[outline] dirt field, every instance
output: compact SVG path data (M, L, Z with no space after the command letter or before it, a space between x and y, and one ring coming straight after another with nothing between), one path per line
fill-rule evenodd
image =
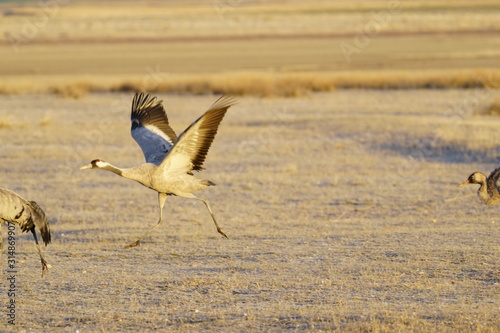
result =
M44 251L51 268L44 278L40 278L40 264L31 235L16 233L16 326L8 325L9 287L5 247L0 268L2 274L0 332L227 331L496 332L500 331L499 207L484 207L476 196L477 186L455 187L476 170L487 173L500 166L500 43L500 6L497 1L287 1L174 1L68 1L45 0L0 3L0 185L38 202L50 220L53 241ZM178 134L224 93L235 95L238 101L225 117L200 175L218 184L196 194L209 200L227 239L218 234L205 207L198 201L169 197L164 209L165 223L138 248L123 249L157 222L157 193L105 171L78 169L97 157L124 168L144 162L142 153L130 134L130 107L134 90L149 91L163 99L172 127Z
M91 94L77 101L51 96L1 96L2 185L38 201L47 213L52 226L54 242L46 248L46 258L52 266L46 278L40 279L40 267L31 236L25 235L18 240L17 309L16 330L107 331L163 328L184 331L310 330L492 332L499 330L499 208L482 206L475 195L476 187L456 188L475 169L488 172L500 164L498 118L465 114L460 106L482 103L473 91L451 90L365 91L338 91L292 99L239 98L239 104L230 110L211 149L203 175L219 185L198 193L209 200L229 240L219 237L206 210L199 202L169 197L165 209L166 223L139 247L127 251L123 248L155 223L157 216L156 195L151 190L107 172L78 169L96 157L123 167L142 163L141 151L129 135L129 107L132 94ZM178 132L213 102L216 96L163 96L172 126ZM482 91L486 99L498 91Z

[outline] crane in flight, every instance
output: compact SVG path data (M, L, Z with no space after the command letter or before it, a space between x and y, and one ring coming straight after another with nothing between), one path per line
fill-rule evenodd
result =
M205 204L219 233L227 238L225 232L219 227L208 201L192 194L208 186L215 185L212 181L198 178L192 172L202 170L204 161L222 120L229 107L235 104L234 98L224 96L220 98L201 116L177 137L175 133L170 126L162 101L143 93L136 93L132 102L131 119L131 134L142 150L146 163L130 168L120 168L101 160L97 159L80 169L101 169L110 171L122 177L134 180L149 188L158 192L158 201L160 210L158 222L146 233L126 248L135 247L159 225L161 224L163 216L162 212L167 196L172 195L200 200Z

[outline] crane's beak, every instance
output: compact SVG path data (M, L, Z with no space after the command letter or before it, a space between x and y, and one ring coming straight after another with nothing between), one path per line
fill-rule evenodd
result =
M469 180L467 180L462 183L456 186L459 187L470 184Z
M91 169L92 168L92 164L88 164L88 165L83 166L80 168L81 170L86 169Z

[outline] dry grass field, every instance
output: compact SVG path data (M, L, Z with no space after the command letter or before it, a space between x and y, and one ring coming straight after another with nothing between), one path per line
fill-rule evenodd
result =
M152 191L107 172L77 169L97 157L125 167L142 162L141 151L128 133L131 93L91 94L77 101L53 96L5 96L0 98L2 157L1 184L38 201L49 215L55 241L46 248L46 258L52 266L46 278L40 279L40 267L31 237L25 234L18 242L19 259L16 331L54 329L85 332L149 329L230 331L331 330L385 332L389 331L494 332L499 329L499 208L482 206L475 195L476 187L455 188L475 169L487 172L500 165L498 118L460 113L459 107L475 101L475 92L458 90L416 90L382 91L347 90L292 99L243 97L228 114L210 152L203 175L219 185L199 193L209 200L229 240L219 237L202 203L179 198L169 198L165 207L166 223L139 247L127 251L123 248L155 223L157 216L156 195ZM179 131L214 100L215 96L164 96L173 128ZM483 92L497 96L500 92Z
M45 7L29 1L22 5L0 4L0 11L3 15L0 27L0 61L0 93L53 92L72 97L80 97L90 91L124 91L135 90L203 94L214 92L243 95L276 96L300 96L312 91L330 91L336 88L365 87L369 88L500 87L499 57L500 5L496 0L470 1L311 1L306 4L298 1L234 1L224 0L183 2L179 1L150 1L139 6L131 1L109 2L88 1L68 2L47 0Z
M342 42L355 45L358 30L369 29L375 14L390 8L387 1L313 1L309 5L296 1L215 1L207 4L170 0L145 3L100 1L68 2L52 9L44 22L39 2L0 3L0 185L41 204L51 224L53 242L43 250L51 267L45 277L40 278L40 262L31 236L17 229L16 326L9 325L5 310L9 301L6 258L3 248L0 332L220 331L491 332L500 331L500 207L482 205L476 195L477 186L455 187L476 170L488 173L500 165L500 88L499 55L500 6L497 1L402 1L400 10L392 13L348 61L340 47ZM197 194L209 201L229 240L219 236L202 202L169 196L164 210L165 222L137 248L123 249L156 223L158 211L155 192L105 171L78 169L97 157L122 167L135 166L143 161L142 153L130 134L130 106L135 89L152 92L164 101L172 127L178 134L225 92L237 96L238 104L228 110L200 175L217 183ZM28 32L30 22L39 22L36 31L13 47L12 38Z

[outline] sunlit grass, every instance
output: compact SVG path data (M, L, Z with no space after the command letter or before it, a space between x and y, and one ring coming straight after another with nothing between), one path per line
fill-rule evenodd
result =
M23 38L19 46L4 38L20 33L40 8L29 3L6 12L0 28L0 38L4 39L0 51L1 95L31 92L53 93L77 99L89 92L138 90L196 94L221 93L237 95L274 96L301 96L311 92L350 88L385 89L499 87L498 68L499 44L494 41L500 24L498 4L493 1L428 2L424 1L402 2L400 10L388 14L388 3L384 1L325 2L319 1L309 4L293 2L285 6L280 3L224 3L223 14L215 7L200 3L183 4L178 1L168 5L158 2L151 6L140 6L133 2L121 2L111 12L107 3L81 2L65 4L29 37ZM378 11L384 11L385 22L374 20ZM356 48L352 54L346 54L342 44ZM373 25L379 27L370 33L367 29Z
M345 73L284 73L254 72L235 72L223 74L169 74L167 79L152 85L145 85L143 78L114 80L106 77L83 80L67 80L63 83L52 82L46 86L24 82L11 82L4 84L0 83L0 91L4 94L16 94L30 92L38 92L53 93L66 97L79 98L90 92L109 91L143 91L182 94L224 94L240 96L250 95L268 97L294 97L306 95L315 92L326 92L338 89L400 89L483 88L491 89L500 87L500 70L479 69L465 70L361 71L356 71Z
M0 165L1 185L39 202L52 224L53 242L43 250L51 268L43 281L39 275L39 265L30 235L19 233L18 302L16 329L46 330L52 328L120 331L124 329L194 331L299 330L303 331L440 332L496 332L498 325L495 288L498 283L498 208L481 205L473 187L456 188L473 170L489 171L494 168L500 118L472 115L475 95L495 98L499 91L453 89L363 90L350 89L293 98L240 96L222 123L200 176L219 184L196 194L209 200L220 225L228 232L229 240L219 237L202 202L170 196L164 210L165 221L138 249L122 249L157 221L157 200L154 191L105 171L78 169L97 157L127 168L144 162L140 149L130 136L130 105L133 93L91 93L77 100L48 95L0 96L0 119L6 119L10 125L0 128L3 161ZM173 129L178 133L214 101L215 96L180 96L161 93ZM470 114L454 115L446 106L471 105ZM50 307L50 314L41 310Z
M51 268L41 281L31 235L19 235L16 330L115 331L214 331L479 332L496 333L500 327L498 305L498 207L483 206L476 196L477 186L455 188L474 170L487 172L499 166L500 130L499 110L499 2L494 0L436 1L208 1L62 1L56 13L44 23L41 6L57 1L0 3L0 139L1 145L0 184L38 202L46 212L53 230L53 242L44 250ZM218 184L196 194L209 200L220 225L228 232L228 241L218 235L202 202L169 196L164 211L165 222L139 247L128 251L122 248L157 223L157 195L147 188L104 171L78 169L97 157L126 168L145 162L142 153L130 134L130 105L135 91L150 91L164 101L171 127L179 134L222 94L239 96L222 123L200 176ZM36 18L40 26L16 48L7 38L21 33ZM362 36L381 10L387 19L376 34ZM364 41L349 58L341 51L341 43L355 44ZM390 4L401 4L401 10L385 15Z

